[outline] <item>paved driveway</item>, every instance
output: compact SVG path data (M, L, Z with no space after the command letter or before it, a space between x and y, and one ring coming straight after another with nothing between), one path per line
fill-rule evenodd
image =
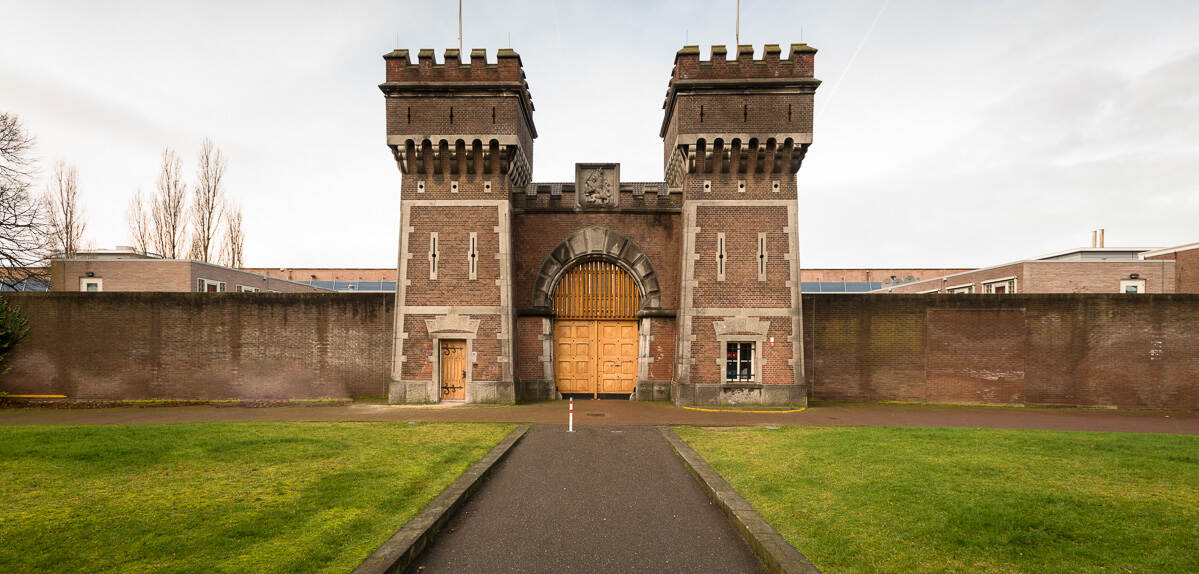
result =
M1067 409L873 404L819 404L797 414L709 412L682 409L666 403L576 400L576 425L585 426L590 424L735 426L769 424L975 427L1199 434L1198 413ZM441 407L356 404L345 406L244 408L205 406L68 410L34 408L0 409L0 424L147 424L208 422L385 421L507 422L551 424L565 424L568 406L564 400L512 406L475 406Z
M760 572L761 566L726 517L708 499L702 488L654 426L578 425L574 434L557 425L535 425L444 529L429 550L408 571L427 572Z

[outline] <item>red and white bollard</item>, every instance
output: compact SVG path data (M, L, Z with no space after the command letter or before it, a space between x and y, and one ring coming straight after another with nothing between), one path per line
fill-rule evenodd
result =
M568 428L568 432L573 432L573 397L569 399L569 411Z

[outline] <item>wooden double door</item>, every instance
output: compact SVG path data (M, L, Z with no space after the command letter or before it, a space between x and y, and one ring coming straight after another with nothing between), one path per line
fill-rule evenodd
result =
M636 389L638 349L638 328L636 320L571 320L555 321L554 361L557 386L561 394L592 394L594 398L600 394L631 394Z

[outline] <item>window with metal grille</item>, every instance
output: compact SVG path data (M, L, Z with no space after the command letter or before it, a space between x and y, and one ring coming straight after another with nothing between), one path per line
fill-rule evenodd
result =
M745 382L754 382L754 352L755 342L727 342L726 347L726 381Z
M559 280L554 293L554 310L556 318L583 319L635 319L640 303L640 292L632 276L614 263L603 261L582 262L570 270Z

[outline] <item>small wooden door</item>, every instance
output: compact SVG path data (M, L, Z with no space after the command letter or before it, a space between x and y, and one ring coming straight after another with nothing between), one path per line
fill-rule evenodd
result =
M462 340L441 340L440 345L440 366L441 400L465 400L466 362L466 342Z

